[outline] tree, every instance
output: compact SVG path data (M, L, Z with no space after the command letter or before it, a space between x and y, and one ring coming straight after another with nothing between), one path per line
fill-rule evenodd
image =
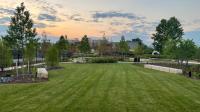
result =
M89 38L88 40L87 35L85 35L82 39L80 43L79 49L81 53L89 53L90 51Z
M67 39L67 36L64 36L62 35L57 43L59 50L67 50L69 46L69 43Z
M196 52L196 48L197 48L195 44L192 40L182 40L182 41L179 46L178 49L178 54L179 54L181 59L186 61L186 65L188 65L188 61L191 59L192 59Z
M2 41L0 39L0 66L2 73L4 70L4 68L9 67L12 65L13 61L11 50L10 48L6 46L6 44Z
M59 51L58 51L56 46L54 45L50 47L47 52L45 58L46 63L48 67L54 67L58 66L59 62Z
M59 54L62 61L64 51L68 50L69 48L69 43L67 39L67 36L63 37L65 36L62 35L57 43L57 48L58 46Z
M25 60L27 63L28 71L28 75L30 72L30 65L32 62L35 56L36 52L36 46L34 42L31 42L27 44L25 50Z
M4 37L3 38L8 44L11 47L17 47L19 53L19 50L21 50L23 55L24 48L26 44L30 41L37 39L34 37L37 35L36 30L36 29L32 27L34 26L33 21L30 17L30 14L28 10L27 12L25 5L24 7L24 3L21 3L21 5L15 9L14 16L11 17L11 20L10 25L7 31L8 34ZM24 55L23 57L23 62L24 60ZM19 56L18 59L19 61Z
M195 54L194 58L198 60L199 62L200 58L200 47L198 47Z
M138 45L134 50L134 54L138 57L136 58L140 58L140 55L141 57L144 53L145 49L144 45Z
M173 17L172 16L169 20L163 19L162 19L160 23L156 28L156 33L154 34L153 35L152 39L154 39L153 45L155 49L156 50L160 52L161 53L163 52L163 48L166 43L169 39L174 40L177 42L181 40L184 33L183 34L183 29L180 22L179 22L177 18Z
M174 59L178 59L178 63L179 62L180 56L178 49L179 50L178 48L180 44L180 40L179 42L177 42L171 39L169 40L168 40L163 48L163 52L166 57Z
M129 52L129 47L127 42L126 41L124 36L122 36L119 44L119 48L120 52L124 55L122 56L125 57L125 53Z
M48 50L51 46L50 40L47 39L47 37L46 32L43 32L42 35L42 39L43 37L41 45L42 58L44 58L45 57Z
M100 55L103 56L101 55L105 54L107 48L108 42L108 41L105 36L105 33L103 37L101 41L100 39L100 42L98 46L98 50Z

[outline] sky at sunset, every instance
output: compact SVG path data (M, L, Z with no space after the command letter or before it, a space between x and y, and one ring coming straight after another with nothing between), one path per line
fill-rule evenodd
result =
M173 16L177 17L180 21L183 26L185 33L184 38L193 39L196 43L200 45L200 13L199 15L200 7L200 0L0 0L0 35L5 35L8 24L9 26L10 16L12 15L15 8L20 5L21 2L24 2L27 8L30 12L34 21L36 27L39 34L45 31L50 38L56 40L61 35L67 35L69 39L77 38L81 38L85 34L92 38L101 38L105 32L107 38L113 41L118 41L123 34L127 40L138 37L142 39L145 43L149 45L152 43L151 36L159 22L163 18L167 19Z

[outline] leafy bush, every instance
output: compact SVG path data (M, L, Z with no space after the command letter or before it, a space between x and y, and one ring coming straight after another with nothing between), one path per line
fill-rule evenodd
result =
M12 54L10 49L0 40L0 67L1 71L4 71L4 68L11 66L13 61L12 58Z
M53 47L49 48L46 54L45 60L48 67L53 67L58 66L59 62L59 53L56 47L55 46L51 46Z
M149 54L145 54L140 57L142 58L155 58L162 59L166 59L167 57L163 55L155 55Z
M101 57L99 58L92 58L88 61L91 63L117 63L117 60L114 58Z

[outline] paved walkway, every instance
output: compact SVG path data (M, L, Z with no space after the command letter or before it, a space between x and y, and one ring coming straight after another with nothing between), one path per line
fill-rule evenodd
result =
M12 66L14 67L9 67L4 69L4 71L8 71L16 69L16 66ZM37 66L45 64L46 63L36 63L38 64L34 64L34 66ZM24 66L18 66L17 69L23 68L28 66L26 65L22 65ZM0 71L1 71L1 70L0 69Z

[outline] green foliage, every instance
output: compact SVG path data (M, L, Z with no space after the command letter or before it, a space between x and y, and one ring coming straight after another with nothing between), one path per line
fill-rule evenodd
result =
M137 46L134 50L134 54L138 57L142 56L144 54L145 50L145 46L143 45L137 45Z
M153 50L153 48L146 45L144 45L144 54L152 54Z
M47 52L46 55L45 60L48 67L53 67L58 66L59 62L59 53L56 46L54 45L55 46L50 47Z
M28 10L27 12L25 5L24 7L24 3L21 3L21 5L15 9L14 16L11 17L11 20L10 25L7 32L8 34L4 37L3 38L11 47L16 46L23 49L26 44L30 41L35 40L35 36L37 35L36 30L37 29L33 28L33 21L30 17L30 14Z
M48 40L45 32L43 32L42 35L43 39L42 40L41 46L41 50L43 57L47 55L46 54L48 50L51 46L50 40Z
M200 47L198 48L197 48L194 58L198 60L199 62L200 60Z
M188 61L189 59L193 59L191 58L195 55L196 51L196 47L195 43L191 40L183 40L180 44L179 48L178 46L178 51L177 51L180 56L181 59Z
M64 52L68 50L69 48L69 43L67 39L67 36L63 37L65 36L62 35L59 40L56 44L57 47L59 52L59 55L62 61L64 61L64 58L67 58L65 57L64 56Z
M88 61L91 63L117 63L117 59L112 58L108 57L100 57L96 58L93 58Z
M27 44L25 50L25 59L28 63L29 60L29 62L33 61L34 58L36 53L36 47L34 43L32 42L31 42Z
M179 60L188 62L188 60L193 58L196 53L197 49L197 48L195 44L192 40L182 40L178 42L171 40L169 41L168 41L164 48L164 53L167 57L168 55L168 58L178 59Z
M65 36L62 35L57 43L57 48L58 46L59 51L68 50L69 46L69 43L67 39L67 36L63 37Z
M107 48L108 42L108 41L104 35L102 39L103 40L101 40L99 45L98 48L99 54L102 55L104 54Z
M162 53L164 45L165 45L167 41L171 39L171 40L180 41L178 40L182 39L183 33L184 35L183 29L180 22L179 22L177 18L173 17L172 16L169 20L163 19L162 19L160 23L156 28L156 33L154 34L153 35L152 39L154 39L153 45L155 49L156 50L160 52L161 53Z
M120 52L125 53L129 52L129 47L127 42L126 41L124 36L122 36L119 44L119 48Z
M12 65L13 61L12 58L13 60L12 56L11 49L8 48L5 44L5 43L0 40L0 67L2 70L6 67L10 67Z
M167 41L165 45L163 50L163 54L168 58L177 59L180 57L179 54L178 49L178 45L180 45L180 43L177 43L177 42L170 39L170 40Z
M87 35L85 35L82 39L80 44L79 49L81 53L89 53L91 49L89 43L89 38L88 40Z

